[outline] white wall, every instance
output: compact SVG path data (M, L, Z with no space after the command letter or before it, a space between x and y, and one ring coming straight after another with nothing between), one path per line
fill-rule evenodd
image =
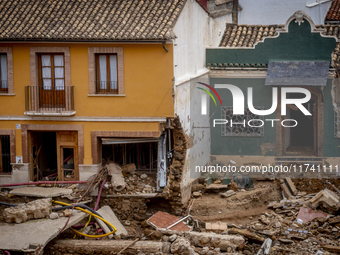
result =
M320 24L324 24L324 20L332 1L329 1L322 3L319 10L319 5L312 7L308 7L305 5L312 2L316 2L316 0L256 0L258 1L250 0L239 0L239 3L243 10L239 12L239 24L271 25L276 24L285 24L289 17L293 15L296 11L300 10L304 12L311 17L316 25ZM320 0L322 2L325 0Z
M196 82L199 81L208 83L209 79L207 74L209 70L205 66L205 57L206 47L217 47L223 35L225 29L226 23L231 22L231 15L228 15L213 19L209 17L206 11L194 0L188 0L175 25L173 30L177 38L173 41L174 45L174 67L175 83L174 87L175 97L175 114L179 116L183 128L185 132L191 139L190 149L187 150L187 158L184 168L182 184L183 200L187 200L190 196L191 182L199 175L194 175L189 171L196 165L204 165L210 160L210 131L193 128L194 126L201 125L209 126L209 116L201 117L194 113L196 107L200 107L200 97Z

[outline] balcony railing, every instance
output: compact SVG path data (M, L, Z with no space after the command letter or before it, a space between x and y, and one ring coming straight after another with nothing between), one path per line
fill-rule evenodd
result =
M58 113L65 112L74 111L74 86L55 87L31 86L25 86L25 112L45 112Z
M117 81L97 81L97 94L118 94L118 86Z

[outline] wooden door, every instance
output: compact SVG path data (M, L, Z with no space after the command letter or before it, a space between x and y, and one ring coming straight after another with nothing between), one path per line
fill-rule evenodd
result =
M39 90L39 104L40 108L52 109L57 108L65 108L65 81L64 54L53 54L48 53L44 54L38 54L39 72L39 87L35 88Z
M78 157L78 135L76 131L61 131L57 133L57 151L58 167L57 165L58 171L58 180L64 181L65 180L79 180Z

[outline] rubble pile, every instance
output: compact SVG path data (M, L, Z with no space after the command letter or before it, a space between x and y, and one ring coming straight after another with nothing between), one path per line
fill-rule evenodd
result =
M118 191L114 189L110 189L110 194L130 194L151 193L155 193L156 191L156 176L154 175L150 175L143 173L133 171L128 174L128 176L124 178L125 183L125 187L122 190Z
M102 201L101 205L109 205L113 210L122 222L123 221L129 220L132 224L133 222L134 221L142 221L146 219L147 217L147 207L146 203L148 202L148 199L140 198L106 198Z

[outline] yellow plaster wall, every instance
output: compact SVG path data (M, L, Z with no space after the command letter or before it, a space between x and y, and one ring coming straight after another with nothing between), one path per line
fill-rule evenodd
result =
M172 95L173 75L173 48L171 43L166 45L169 52L165 51L161 44L111 44L67 43L60 44L50 43L7 43L0 46L6 47L10 46L13 50L13 62L14 86L15 96L0 96L0 115L24 115L25 107L25 94L24 87L30 84L30 47L70 47L71 69L71 83L74 87L76 116L118 116L141 117L170 117L174 116L174 111ZM89 88L88 55L88 47L123 47L124 65L124 78L125 96L114 96L110 97L96 96L88 96Z

